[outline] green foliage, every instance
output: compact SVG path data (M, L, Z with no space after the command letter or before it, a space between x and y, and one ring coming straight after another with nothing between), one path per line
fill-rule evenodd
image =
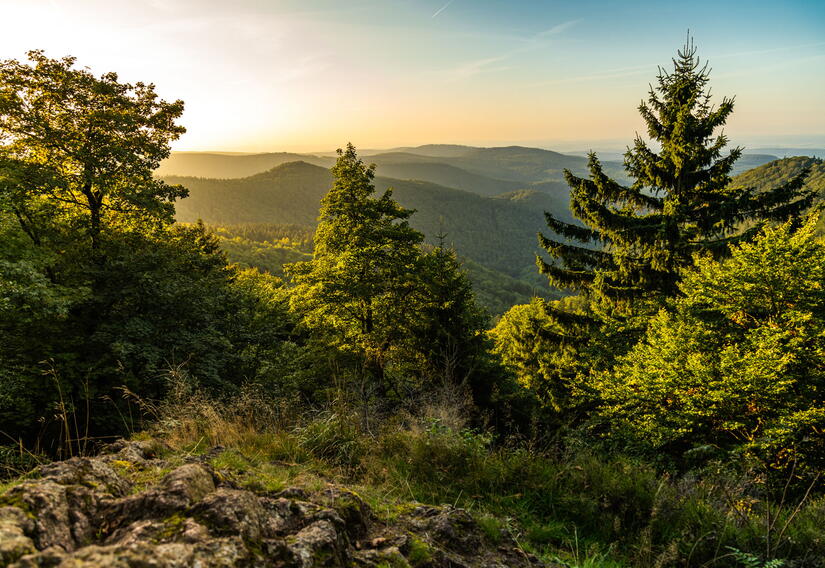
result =
M150 400L165 394L165 371L183 366L198 376L204 388L222 389L284 370L282 347L288 334L285 302L273 299L280 282L236 273L202 225L172 227L173 200L186 194L184 189L153 179L158 162L169 155L169 143L185 131L175 123L184 106L159 100L152 85L120 83L113 72L97 78L87 70L74 68L75 59L50 60L39 52L30 52L31 65L8 60L0 63L0 326L0 430L31 443L44 442L43 451L58 452L59 439L107 435L137 426L141 417L127 414L116 387ZM55 435L55 417L60 420L60 436Z
M477 371L485 349L483 333L487 320L486 314L478 308L470 281L460 265L454 251L446 248L442 244L420 258L417 267L420 279L415 320L412 327L410 341L412 347L422 358L420 372L427 383L433 386L442 385L463 385L478 377Z
M493 351L516 378L519 383L539 397L557 415L556 422L569 419L573 411L586 400L585 393L586 386L582 380L583 367L588 364L588 355L602 348L595 337L589 346L571 345L558 341L559 334L564 333L556 318L550 315L549 310L563 311L574 317L584 317L588 311L588 305L583 297L575 296L552 302L536 299L529 304L513 306L488 333L494 342Z
M2 482L5 480L18 477L29 472L45 461L44 457L33 454L21 446L0 445L0 494L3 490Z
M284 276L283 265L307 260L311 257L314 228L308 226L259 224L252 224L209 227L219 239L220 247L227 255L229 261L245 268L254 268L280 277ZM462 266L470 279L477 302L494 315L502 314L511 306L529 301L533 296L554 297L545 284L511 277L468 259L463 259ZM532 274L533 279L541 277Z
M773 559L769 561L764 561L758 556L754 554L744 552L732 547L728 547L732 555L740 564L744 568L781 568L787 564L783 559Z
M472 285L477 302L493 316L500 316L513 306L530 302L535 297L550 299L558 298L560 294L556 291L549 288L545 282L536 282L540 275L534 274L523 274L516 278L489 268L471 259L463 258L462 265Z
M774 504L754 485L724 471L708 470L681 477L660 474L652 466L617 455L601 457L582 450L556 455L522 449L492 446L486 435L440 427L414 431L386 430L373 446L374 452L361 459L365 483L393 489L407 498L426 503L455 503L497 516L512 517L525 547L552 557L561 557L572 565L699 566L706 564L735 567L739 562L724 550L727 545L754 555L765 555L766 507L773 522L770 532L770 558L794 558L803 566L814 566L825 557L825 542L815 525L823 520L825 502L820 500Z
M816 218L812 216L804 227L794 232L790 224L766 230L752 243L733 247L730 258L719 263L708 257L697 259L696 269L686 274L680 288L684 297L677 300L673 311L662 311L654 318L645 339L621 360L614 373L607 374L601 386L606 415L613 425L623 424L655 451L677 456L703 445L723 450L739 449L755 455L777 468L798 461L797 474L805 467L822 468L825 452L820 433L825 425L825 413L821 393L825 385L822 361L825 354L825 247L814 235Z
M186 131L174 122L183 112L183 101L168 103L158 99L153 85L119 83L116 73L107 73L98 78L87 70L74 68L75 58L49 59L40 50L28 53L31 65L8 59L0 64L0 183L5 199L24 230L36 244L43 239L46 228L57 217L67 218L85 228L93 250L98 247L107 212L117 212L124 218L171 220L174 210L170 202L187 194L183 188L154 179L152 172L169 153L169 143Z
M228 232L225 228L217 228L216 233L219 239L220 246L231 262L245 268L253 268L280 277L284 276L283 265L309 260L312 254L298 250L293 242L258 242L249 240L236 236L227 236Z
M50 268L56 260L56 253L35 245L21 229L12 216L0 212L0 253L0 321L11 326L31 325L38 321L54 317L65 317L72 303L86 294L87 290L75 289L57 284L48 277L54 273Z
M731 186L730 173L742 150L736 147L723 157L727 139L724 134L714 135L733 112L733 99L723 98L717 107L711 103L708 65L701 66L691 39L673 60L673 72L660 71L657 84L639 108L652 144L661 148L656 152L640 135L625 155L625 169L634 182L626 186L609 177L595 154L590 154L589 179L565 172L571 191L571 212L581 223L567 223L548 211L547 222L555 237L538 236L540 244L554 260L548 263L538 256L537 265L553 286L578 292L591 304L587 314L573 313L551 307L545 311L556 327L545 337L563 349L573 345L591 347L575 355L576 361L594 370L612 366L613 358L626 352L640 337L649 319L668 299L679 295L678 285L684 271L693 265L696 253L709 253L724 258L730 244L748 241L766 222L789 219L809 208L817 192L803 186L807 170L775 188L759 190ZM560 365L556 373L565 374L566 368ZM551 376L552 382L564 382Z
M496 380L494 364L487 355L484 334L487 315L477 307L471 285L454 252L442 244L427 252L420 247L423 237L406 222L412 213L393 201L389 190L379 197L373 197L374 166L367 167L358 158L350 145L333 168L335 183L323 200L319 225L314 238L313 260L286 266L294 286L290 300L317 350L316 360L327 366L326 371L334 374L337 390L342 387L364 407L373 401L383 405L397 404L413 395L443 389L469 389L477 402L490 403Z
M525 302L534 294L558 297L548 286L546 280L535 273L536 232L544 226L543 210L551 210L568 219L566 189L557 191L558 195L541 192L528 201L487 198L427 182L376 177L374 183L379 193L393 187L393 198L405 208L417 210L409 221L411 226L424 234L426 242L437 246L443 233L446 246L453 247L461 258L469 261L467 266L485 304L493 313L500 314L514 303ZM208 179L173 177L165 178L167 182L185 185L191 194L177 203L177 220L192 223L201 218L208 224L225 227L239 224L294 223L314 227L319 213L319 203L333 182L329 171L319 166L299 162L283 164L270 171L242 179ZM251 266L257 261L265 263L283 253L268 246L236 244L227 242L225 247L232 257ZM235 235L233 227L232 234L257 243L260 239Z
M93 416L92 429L100 433L138 425L117 418L118 398L113 390L123 384L143 398L159 398L165 391L164 371L182 364L208 388L220 389L249 380L267 381L284 370L282 350L288 335L287 302L279 293L280 281L266 275L237 273L228 268L216 242L201 226L168 228L149 234L137 232L119 233L110 232L101 249L102 261L90 264L55 265L57 275L68 284L75 286L70 309L52 309L30 321L16 317L27 312L14 309L0 323L8 334L0 354L15 366L3 369L9 375L0 389L0 428L20 432L24 425L34 426L38 417L52 419L52 402L57 395L55 379L75 410ZM58 375L43 375L45 359ZM63 287L43 284L52 294Z
M414 567L425 566L432 560L432 549L424 542L416 538L412 538L410 542L410 549L408 555L409 564Z
M331 348L354 355L358 361L355 371L361 395L365 400L373 389L385 394L387 387L386 366L393 350L403 341L412 324L413 311L409 300L416 287L414 275L423 235L410 228L406 220L413 212L400 207L392 198L389 190L379 197L374 197L374 167L367 167L357 156L353 145L348 145L346 151L340 150L338 161L333 169L334 184L322 201L321 215L314 239L315 248L312 260L287 266L287 272L295 285L292 304L309 328L315 330L315 336Z

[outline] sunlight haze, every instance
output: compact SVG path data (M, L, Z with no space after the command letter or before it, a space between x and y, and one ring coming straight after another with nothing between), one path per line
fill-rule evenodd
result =
M737 144L820 145L825 141L825 2L747 2L664 2L436 0L357 0L345 3L323 0L217 1L155 0L140 2L85 0L0 0L0 10L8 24L0 38L0 58L22 59L29 49L42 49L52 58L71 54L98 74L115 70L123 80L153 82L166 100L183 99L187 105L182 121L188 132L174 145L177 150L267 151L272 150L317 151L334 149L350 140L363 149L442 142L487 145L519 144L575 150L587 144L621 147L643 126L636 109L661 65L666 66L690 28L703 59L710 61L714 95L736 96L736 109L726 131Z

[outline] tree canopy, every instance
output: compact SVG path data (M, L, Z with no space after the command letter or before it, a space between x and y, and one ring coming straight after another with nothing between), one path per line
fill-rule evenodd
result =
M312 261L291 264L287 269L297 287L293 301L311 326L327 328L334 345L346 351L354 351L361 361L360 375L362 380L379 389L387 388L384 378L387 354L403 339L410 328L412 313L408 308L416 285L414 274L423 235L409 226L407 220L412 213L394 202L390 188L378 197L374 197L374 166L367 166L357 156L355 148L349 143L346 150L338 150L339 159L332 169L334 179L332 188L322 200L318 226L314 239L315 247Z
M660 70L655 88L651 87L647 101L639 106L651 144L638 135L625 155L624 166L634 182L627 187L606 176L596 155L590 153L590 178L579 177L567 171L565 176L571 188L571 210L581 224L566 223L547 213L548 226L558 237L540 236L540 244L550 253L555 262L537 261L540 269L556 287L582 292L597 306L614 315L627 315L632 307L651 302L658 305L663 299L677 295L681 271L693 264L693 254L710 251L718 256L726 256L729 245L751 239L766 221L783 221L809 208L817 192L803 187L807 170L775 188L759 191L746 187L730 187L730 170L742 151L737 147L723 154L728 138L717 130L724 125L734 109L734 99L725 98L715 106L710 95L708 66L698 60L697 51L690 39L673 60L673 71Z
M119 82L117 74L109 72L97 77L88 70L75 68L75 58L50 59L41 51L30 51L28 64L13 60L0 61L0 182L5 204L13 213L26 233L36 242L41 242L54 218L67 217L84 228L92 248L98 249L107 211L120 213L116 220L132 219L171 222L174 210L170 202L188 193L180 186L172 186L154 178L153 172L170 153L170 143L186 131L175 122L183 112L183 101L167 102L159 99L152 84Z
M802 229L794 231L790 223L767 229L752 242L734 246L730 257L720 263L704 256L679 284L683 295L672 310L662 310L653 320L645 338L620 360L614 372L605 374L601 389L605 402L602 411L616 430L629 429L652 450L681 459L685 451L704 446L716 452L742 448L773 464L787 464L794 460L811 467L821 467L825 456L820 433L825 425L825 403L821 394L825 388L825 293L825 245L815 237L817 215L811 215Z

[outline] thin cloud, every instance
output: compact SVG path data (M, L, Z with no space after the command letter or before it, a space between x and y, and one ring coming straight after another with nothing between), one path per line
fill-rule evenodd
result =
M725 78L741 76L745 76L764 73L765 72L786 69L790 66L803 64L815 61L819 61L825 58L825 53L821 53L803 57L790 58L783 62L774 64L750 67L742 70L719 74L714 77L719 78Z
M435 12L432 16L432 18L436 18L438 16L451 5L454 1L455 0L449 0L448 2Z
M579 19L576 19L565 22L556 25L538 34L534 39L543 39L555 36L560 34L564 32L577 24L583 20Z
M558 24L533 36L527 40L520 41L527 41L525 45L508 51L498 56L480 59L463 64L453 71L457 78L468 78L483 73L507 70L512 66L492 66L496 63L510 59L517 55L519 55L539 49L547 45L552 38L561 34L582 21L581 19L575 19Z
M559 84L576 83L604 79L625 77L641 75L656 70L657 66L653 64L618 68L580 76L549 80L538 83L534 86L543 86Z
M506 67L490 67L494 64L504 60L507 56L494 57L481 59L467 63L459 67L455 70L455 74L460 78L467 78L486 72L506 69Z
M760 55L785 51L801 49L807 49L825 46L825 42L817 42L815 43L787 46L765 49L730 53L711 56L707 59L711 60L740 57L745 56Z

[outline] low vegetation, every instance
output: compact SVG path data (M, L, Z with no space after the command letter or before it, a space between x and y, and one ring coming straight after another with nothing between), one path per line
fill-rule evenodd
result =
M187 376L172 379L175 395L154 411L153 426L139 437L151 437L174 456L209 454L215 446L224 449L209 463L244 487L273 491L296 486L316 490L330 482L352 488L387 522L421 503L448 503L469 510L492 540L503 532L544 560L572 566L747 566L747 558L784 558L792 565L815 566L825 559L825 543L820 526L825 520L825 498L787 494L776 500L765 483L765 472L715 461L684 475L662 475L659 469L637 458L604 455L582 445L551 451L535 450L536 440L498 440L471 427L452 393L414 405L416 410L401 412L385 419L369 433L360 428L358 416L330 411L298 415L274 411L278 404L253 391L225 404L205 398Z

